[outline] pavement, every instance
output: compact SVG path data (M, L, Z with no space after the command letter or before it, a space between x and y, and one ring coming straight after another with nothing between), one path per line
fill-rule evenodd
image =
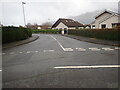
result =
M33 36L29 38L24 40L14 42L5 44L2 45L2 49L12 48L13 47L21 45L34 41L38 39L40 37L37 35L31 35Z
M76 39L82 41L93 43L98 44L108 45L115 46L119 46L120 48L120 41L115 41L109 40L105 40L94 38L85 37L81 36L69 35L65 34L62 36L64 36Z
M39 38L33 42L32 42L15 47L6 49L3 49L3 51L0 55L2 55L3 62L2 67L3 71L2 72L3 88L117 88L119 87L118 82L118 68L120 67L118 64L118 52L120 49L119 47L107 45L103 45L97 44L81 41L67 37L59 35L45 34L36 34L41 38Z

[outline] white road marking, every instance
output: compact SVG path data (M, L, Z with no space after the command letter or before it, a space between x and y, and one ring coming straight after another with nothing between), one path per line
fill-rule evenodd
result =
M43 52L46 52L46 50L43 50Z
M45 50L42 52L54 52L54 50Z
M2 53L2 55L5 55L7 53Z
M15 54L15 52L10 52L10 54Z
M2 71L1 69L0 72Z
M100 51L102 49L94 48L88 48L92 51Z
M120 47L115 47L115 49L120 50Z
M30 51L27 51L27 53L30 53Z
M115 49L107 48L102 48L103 50L108 51L113 51Z
M75 48L79 51L86 51L86 49L82 48Z
M69 48L64 48L56 38L51 35L50 36L55 40L55 42L56 40L59 45L63 50L64 51L73 51L72 48L67 49Z
M50 52L54 52L56 50L49 50Z
M20 52L18 53L22 53L24 52Z
M53 39L57 41L57 39L51 35L50 35Z
M93 65L95 66L90 65L88 66L65 66L55 67L53 68L63 69L61 68L66 69L83 69L90 68L88 69L95 68L119 68L120 66L120 65Z
M39 51L34 51L37 53Z
M71 48L64 48L66 52L67 51L73 51L73 49Z

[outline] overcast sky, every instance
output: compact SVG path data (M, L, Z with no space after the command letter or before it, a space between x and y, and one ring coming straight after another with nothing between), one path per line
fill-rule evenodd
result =
M33 24L34 23L41 24L45 22L51 21L55 21L59 18L66 18L71 16L75 16L88 12L92 12L92 11L105 9L116 10L118 9L118 1L120 1L120 0L1 0L0 6L0 10L3 10L0 13L0 20L2 20L2 24L5 25L24 25L24 21L22 7L22 3L20 2L26 2L26 4L24 6L25 10L26 22L27 23L29 22Z

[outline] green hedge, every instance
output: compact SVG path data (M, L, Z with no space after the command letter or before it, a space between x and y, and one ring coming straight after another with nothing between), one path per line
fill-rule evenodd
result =
M120 40L120 30L118 29L82 29L78 30L70 30L69 29L68 34L72 35L83 36L87 37L96 38L110 40L118 40L116 41Z
M19 27L7 26L9 27L2 27L2 41L3 45L5 43L10 43L10 42L22 40L27 39L27 38L32 36L32 30L27 28Z
M57 34L58 32L58 30L46 29L48 30L32 30L33 33L39 33L52 34Z

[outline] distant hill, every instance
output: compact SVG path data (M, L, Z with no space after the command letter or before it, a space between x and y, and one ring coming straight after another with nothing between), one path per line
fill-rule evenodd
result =
M80 23L84 24L88 24L92 23L95 19L94 19L97 14L101 12L100 10L96 10L98 11L89 12L76 16L72 16L68 18L70 18L80 22Z
M92 23L95 19L95 16L104 10L98 10L91 12L87 12L83 14L76 16L74 16L68 17L75 20L83 24L88 24ZM109 10L112 11L118 13L118 9L113 9L115 8ZM106 9L108 10L110 9Z

